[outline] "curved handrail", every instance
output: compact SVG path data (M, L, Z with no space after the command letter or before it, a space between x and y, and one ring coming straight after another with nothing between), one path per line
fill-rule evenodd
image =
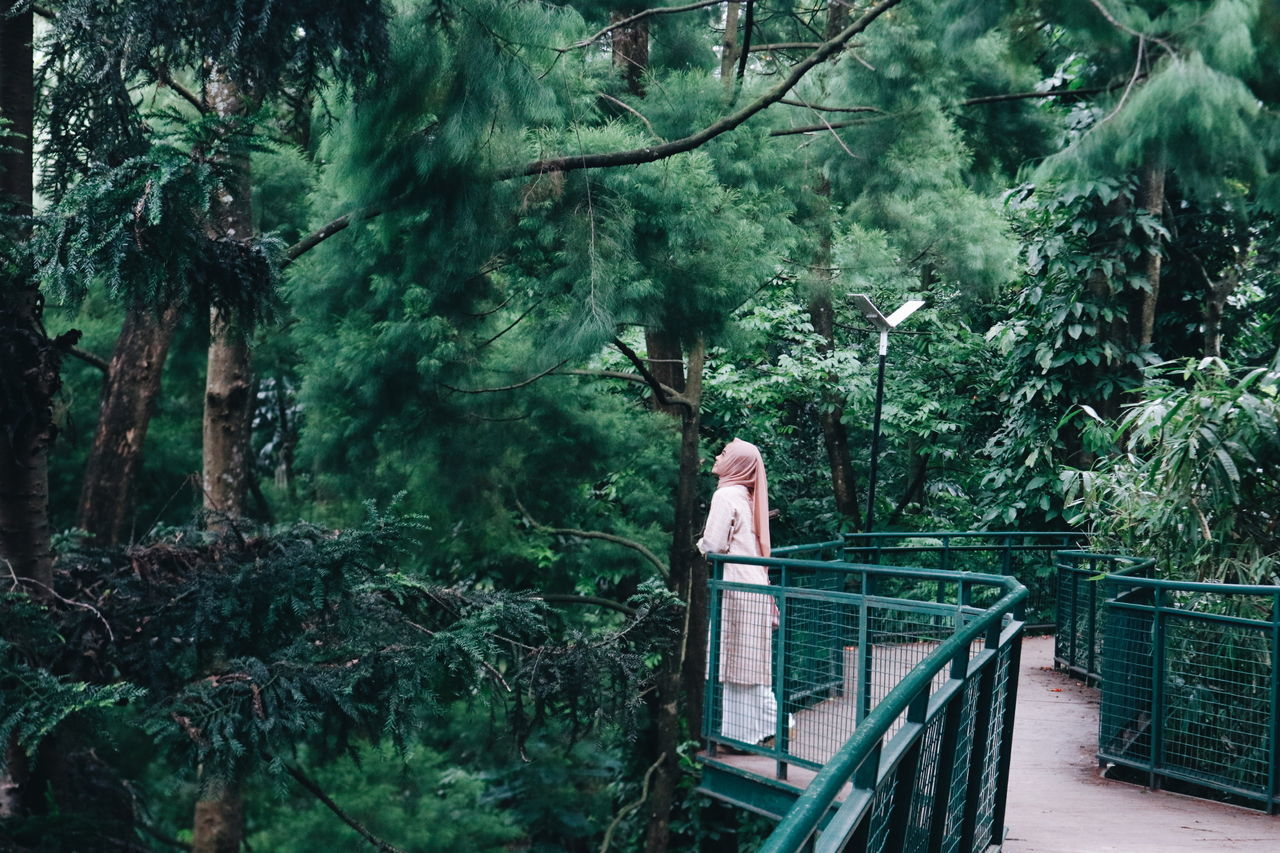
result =
M911 670L876 706L819 772L762 846L761 853L791 853L801 848L814 832L844 786L880 742L893 724L934 678L958 654L967 651L972 642L989 631L995 623L1014 610L1028 595L1028 589L1014 579L1004 576L988 576L999 580L1008 592L981 615L948 638ZM975 573L947 572L958 579L973 578ZM938 570L923 570L933 577L938 577Z

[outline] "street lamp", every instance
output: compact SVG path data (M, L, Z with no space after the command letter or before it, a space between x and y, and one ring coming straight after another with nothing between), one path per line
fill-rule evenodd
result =
M868 491L867 510L864 532L872 532L873 526L878 459L885 372L889 332L926 303L922 300L909 300L886 318L865 294L855 294L852 300L863 315L879 332L879 360Z

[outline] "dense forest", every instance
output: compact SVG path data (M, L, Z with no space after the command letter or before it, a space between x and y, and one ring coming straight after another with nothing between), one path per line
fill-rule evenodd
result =
M1171 577L1280 584L1280 8L1265 0L831 0L822 3L707 0L678 5L503 0L0 0L0 850L279 850L308 849L606 851L747 850L765 827L697 794L696 752L707 639L706 564L694 547L713 484L709 460L735 435L759 445L768 467L777 546L866 529L878 338L851 300L864 293L887 312L911 298L926 304L891 336L874 509L876 530L1074 530L1157 559Z

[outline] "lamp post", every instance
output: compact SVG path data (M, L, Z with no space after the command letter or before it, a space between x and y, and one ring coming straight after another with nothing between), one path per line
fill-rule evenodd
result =
M922 300L909 300L887 317L882 314L865 294L855 294L852 300L863 315L879 332L879 358L876 397L870 463L866 520L864 531L870 533L873 529L882 407L889 332L926 303Z

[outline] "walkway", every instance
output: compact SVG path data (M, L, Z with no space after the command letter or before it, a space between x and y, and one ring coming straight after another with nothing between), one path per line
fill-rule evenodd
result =
M1095 756L1098 719L1098 692L1052 670L1053 637L1036 637L1024 639L1006 821L1009 831L1002 853L1178 853L1184 851L1259 853L1280 853L1280 817L1164 792L1151 792L1141 787L1101 778Z

